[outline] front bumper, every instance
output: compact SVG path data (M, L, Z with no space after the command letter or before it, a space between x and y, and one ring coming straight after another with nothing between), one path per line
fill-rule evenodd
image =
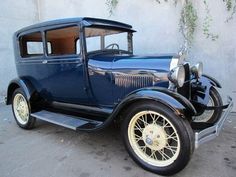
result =
M195 148L196 148L200 147L198 146L213 139L217 137L222 129L224 123L233 107L233 102L231 97L228 97L227 103L228 101L228 106L224 113L222 115L220 119L212 126L204 129L200 131L196 131L195 134Z

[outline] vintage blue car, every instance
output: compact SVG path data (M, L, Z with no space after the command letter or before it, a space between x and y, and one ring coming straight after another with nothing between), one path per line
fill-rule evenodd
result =
M34 127L37 118L75 130L94 131L103 129L115 121L121 123L121 131L126 149L135 162L145 169L158 174L169 175L176 173L186 166L195 148L204 143L216 137L219 133L233 105L232 99L228 97L227 103L223 103L218 90L222 86L213 78L203 74L203 67L201 62L193 65L186 61L184 55L169 54L146 56L138 56L133 54L133 33L135 32L130 25L110 20L91 18L71 18L40 23L21 29L14 34L14 40L15 60L18 77L10 82L7 94L6 103L11 104L16 122L21 128L30 129Z

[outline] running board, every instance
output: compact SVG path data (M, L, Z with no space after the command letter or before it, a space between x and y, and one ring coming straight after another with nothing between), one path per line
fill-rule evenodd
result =
M84 118L67 115L58 113L51 112L44 110L41 111L33 113L31 113L31 116L54 124L58 125L75 130L75 131L80 130L88 130L93 129L101 125L103 122L100 121L90 120Z

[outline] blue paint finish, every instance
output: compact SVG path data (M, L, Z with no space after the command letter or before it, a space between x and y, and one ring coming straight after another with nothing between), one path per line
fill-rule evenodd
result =
M167 78L167 74L169 71L169 67L172 56L163 56L159 55L155 56L141 56L122 54L124 55L110 55L112 54L104 55L105 54L91 57L88 60L88 70L91 87L93 93L98 105L100 105L112 107L125 97L126 95L135 90L140 88L154 86L164 87L168 87L169 83ZM143 83L141 82L143 78Z
M117 56L114 60L113 65L113 80L114 78L113 97L116 103L123 99L129 93L140 88L150 87L153 86L168 87L168 80L167 76L169 69L170 63L172 56L155 56L141 56L121 57Z
M30 81L42 98L49 102L55 101L76 104L93 105L109 107L113 107L129 93L134 90L144 87L153 86L168 87L168 81L166 75L169 71L170 61L174 54L165 55L147 56L139 56L128 54L120 54L86 55L84 35L83 36L84 30L81 30L81 43L82 57L76 55L74 56L47 57L44 52L44 56L26 59L22 59L19 53L19 49L18 42L14 42L15 46L16 65L17 67L18 76L26 78ZM71 19L50 21L41 23L24 28L16 32L13 40L18 41L18 37L25 33L29 33L33 31L44 31L50 28L57 28L61 26L80 24L80 28L83 29L83 26L102 25L105 27L121 28L129 32L134 31L131 26L123 23L107 20L91 18L73 18ZM143 83L138 81L140 77L143 78ZM47 63L43 63L46 59Z
M123 23L111 20L101 19L97 18L83 17L78 17L76 18L69 18L53 20L39 23L31 25L27 27L23 28L19 30L15 33L15 36L18 36L20 33L28 31L33 31L31 30L42 28L46 28L50 26L55 26L72 24L72 25L76 24L80 24L80 23L84 26L101 25L113 27L118 27L133 31L134 32L136 31L132 30L132 26L128 24Z
M11 102L11 100L10 99L14 91L13 89L16 88L22 88L23 92L24 91L27 101L31 102L30 101L30 99L32 96L36 91L35 87L32 84L27 78L23 78L24 77L20 78L17 78L10 81L7 91L7 99L6 103L8 106Z
M204 78L208 80L211 84L211 85L215 86L219 88L222 88L221 84L214 78L208 75L204 74L203 74L201 78L203 78L204 80Z
M113 90L113 86L111 73L112 69L112 63L113 57L106 57L98 58L94 57L88 59L88 71L90 84L90 88L93 95L94 100L96 100L96 104L99 105L103 106L112 107L113 103L113 96L112 94Z
M198 103L198 104L202 104L206 106L207 106L208 102L209 102L210 92L211 87L217 87L219 86L220 88L220 84L214 79L210 77L210 78L203 75L200 79L199 77L199 83L202 88L204 88L204 91L200 90L195 92L195 97L194 101ZM194 80L191 82L196 83L196 81Z
M171 61L173 57L178 58L175 54L156 55L148 56L140 56L132 54L132 32L135 32L130 25L118 22L108 20L91 18L73 18L40 23L24 28L16 32L14 36L15 59L18 76L18 79L12 81L9 86L7 103L9 103L10 96L12 89L16 85L22 88L26 94L28 100L30 100L33 94L37 93L41 98L52 106L59 105L61 109L70 108L70 110L82 110L87 114L99 116L106 120L102 126L104 127L110 124L124 107L133 102L140 100L151 100L160 102L167 106L178 114L188 118L196 114L196 110L192 103L193 94L199 91L191 92L191 84L198 83L190 78L190 70L187 74L187 80L189 87L184 86L181 92L177 93L168 89L169 85L168 75ZM67 26L70 25L78 25L80 30L80 43L81 55L72 55L52 57L47 56L45 49L46 47L44 31L50 29ZM106 29L118 29L129 33L128 38L131 42L129 44L130 51L107 50L103 50L99 52L91 53L86 53L85 27L94 26ZM41 31L44 44L44 51L43 56L24 59L20 57L19 36L37 31ZM213 86L221 87L219 83L209 76L203 76L200 80L201 84L207 88L204 92L205 96L202 100L197 98L199 103L206 104L209 98L209 89ZM96 128L100 130L101 126ZM186 66L188 70L190 66Z
M29 79L36 89L39 94L46 100L50 102L53 101L64 102L68 102L76 104L87 104L91 102L88 98L88 96L85 90L84 77L83 68L83 64L81 58L77 57L66 59L57 59L47 60L48 62L44 65L42 58L32 60L22 61L17 64L17 70L19 77L24 77Z

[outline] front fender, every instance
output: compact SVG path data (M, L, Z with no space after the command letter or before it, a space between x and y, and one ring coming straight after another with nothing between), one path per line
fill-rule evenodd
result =
M221 88L221 86L219 82L215 79L209 76L205 75L204 75L200 78L199 78L198 82L194 81L192 83L192 97L197 96L194 100L204 105L208 105L210 95L209 97L211 87L216 87ZM198 87L199 85L201 87ZM195 87L196 85L197 87Z
M220 88L222 88L221 84L214 78L208 75L205 74L204 73L200 79L201 82L207 82L211 84L213 86Z
M194 80L193 81L191 84L191 93L192 101L191 101L197 111L198 115L202 114L205 110L205 105L206 107L209 101L210 95L210 91L212 87L216 87L221 88L221 86L219 82L215 79L207 75L201 75L203 76L199 78L198 81Z
M24 78L15 78L17 79L13 79L9 84L7 92L6 104L8 105L11 104L12 96L13 93L15 89L20 88L24 91L27 101L31 101L29 100L33 97L32 96L36 91L31 82L28 80Z
M118 114L118 112L129 105L136 102L137 101L146 100L150 100L159 102L167 106L171 109L177 114L182 117L183 116L189 118L197 113L190 101L181 95L175 92L173 92L165 88L157 87L153 87L151 88L145 88L139 89L131 93L118 104L113 112L114 116Z

